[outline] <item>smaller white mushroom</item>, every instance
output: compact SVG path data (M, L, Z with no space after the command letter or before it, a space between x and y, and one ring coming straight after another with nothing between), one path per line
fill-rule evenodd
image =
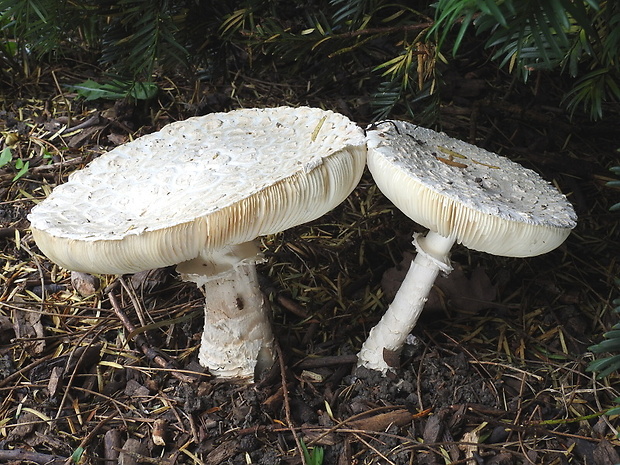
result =
M367 131L369 169L380 190L406 215L430 230L426 236L414 235L417 254L397 294L379 323L372 329L358 356L358 365L385 373L394 369L385 361L401 350L406 338L415 326L438 272L451 272L449 252L455 241L469 248L500 256L523 257L540 255L555 249L566 239L576 224L576 214L564 195L534 172L498 155L440 133L405 122L387 120L372 126Z
M343 115L314 108L279 107L267 109L246 109L197 117L168 125L161 130L114 149L93 161L88 167L72 175L68 182L54 189L50 196L33 208L29 216L32 232L38 246L50 259L67 269L91 273L122 274L175 265L184 279L195 282L205 292L205 325L198 360L218 377L224 379L251 379L253 375L273 362L273 338L264 300L258 284L255 266L262 258L254 241L259 236L278 232L319 217L343 201L358 183L365 165L366 147L363 130Z

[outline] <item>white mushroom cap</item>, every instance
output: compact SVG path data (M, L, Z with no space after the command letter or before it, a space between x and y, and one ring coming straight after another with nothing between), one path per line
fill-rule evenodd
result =
M384 121L372 126L367 132L368 148L368 166L378 187L402 212L418 223L442 236L452 238L469 248L501 256L518 257L534 256L553 250L565 240L576 223L576 216L573 208L564 195L534 172L498 155L440 133L402 121Z
M267 109L246 109L197 117L167 125L163 129L111 150L71 176L68 182L54 189L48 198L34 207L28 218L37 244L50 259L68 269L94 273L122 274L176 264L198 257L199 253L249 241L259 236L277 232L317 218L343 201L358 183L365 165L366 146L363 131L343 115L308 107L297 108L282 107Z

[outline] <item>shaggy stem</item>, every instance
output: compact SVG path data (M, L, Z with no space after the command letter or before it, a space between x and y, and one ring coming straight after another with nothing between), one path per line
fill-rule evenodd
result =
M430 231L425 238L416 238L414 242L418 253L393 301L380 321L370 332L358 355L358 365L384 373L395 369L386 362L384 355L388 355L387 359L392 359L391 354L400 351L408 335L414 327L428 298L429 293L440 270L448 274L451 270L448 255L455 238L447 238Z
M209 368L210 372L221 379L253 380L255 375L271 367L274 361L273 346L273 337L266 304L259 286L255 263L259 260L256 247L246 243L240 247L232 248L217 257L210 255L208 259L198 258L178 266L184 279L194 282L199 286L205 295L205 323L198 358L201 365ZM197 272L206 268L220 270L216 275L202 274Z

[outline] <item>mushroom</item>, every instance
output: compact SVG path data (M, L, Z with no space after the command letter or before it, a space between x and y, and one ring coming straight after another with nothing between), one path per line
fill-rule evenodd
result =
M258 284L255 264L264 261L254 240L259 236L280 232L293 226L316 219L343 201L357 185L365 166L366 150L364 131L343 115L314 108L279 107L267 109L245 109L196 117L167 125L161 130L115 148L91 162L86 168L72 174L66 183L55 188L49 197L34 207L29 216L33 236L41 251L54 262L69 270L100 274L122 274L175 265L183 278L197 284L205 293L205 325L198 357L201 364L221 379L249 379L273 363L273 338L264 300Z
M577 223L575 212L565 196L535 173L506 158L437 132L407 122L387 120L371 126L367 132L368 165L375 182L384 195L412 220L429 229L427 236L413 235L417 254L395 297L380 321L370 332L358 355L358 365L384 373L395 370L386 360L394 360L417 321L438 272L448 273L452 270L448 253L456 241L473 250L509 257L526 257L540 255L555 249L565 240Z

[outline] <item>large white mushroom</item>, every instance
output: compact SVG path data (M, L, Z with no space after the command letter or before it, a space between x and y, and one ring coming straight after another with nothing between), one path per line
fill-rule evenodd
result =
M406 215L429 230L426 236L413 236L417 254L397 294L380 321L371 331L358 356L358 365L385 373L394 369L385 361L394 359L393 354L401 350L407 336L415 325L438 273L451 271L449 252L456 241L471 249L500 256L525 257L540 255L555 249L565 240L577 223L575 212L565 196L534 172L498 155L440 133L405 122L387 120L372 126L367 132L369 169L380 190Z
M254 240L259 236L278 232L319 217L343 201L358 183L365 165L366 148L363 130L342 115L314 108L279 107L268 109L246 109L197 117L167 125L163 129L111 150L71 176L68 182L55 188L49 197L34 207L29 216L33 235L38 246L50 259L66 269L99 274L124 274L177 264L183 278L195 282L206 293L205 324L198 360L215 375L224 379L251 379L256 371L269 367L273 360L273 338L255 267L261 256Z

